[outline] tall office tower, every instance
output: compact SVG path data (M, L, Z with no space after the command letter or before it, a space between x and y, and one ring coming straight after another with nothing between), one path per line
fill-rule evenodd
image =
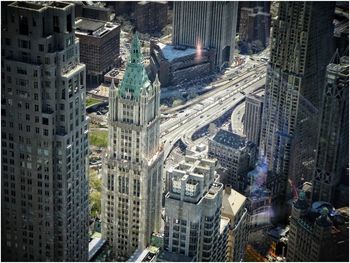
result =
M252 142L257 145L259 145L260 139L261 126L263 107L263 97L255 94L247 94L246 97L245 106L245 110L243 122L244 128L244 133L246 136L247 140Z
M213 2L215 1L201 2L195 2L185 1L183 2L174 2L173 21L173 46L181 45L201 48L214 49L215 51L215 56L214 63L217 68L221 68L225 63L232 64L235 45L235 41L237 18L238 2L223 1Z
M345 262L349 261L349 208L345 207L338 209L334 209L331 204L324 202L314 202L310 208L306 200L305 193L301 191L297 200L293 204L290 222L290 228L288 240L287 259L288 263L297 261L306 262L331 261L337 262L341 261Z
M327 66L322 112L320 132L319 133L318 148L316 160L316 168L313 180L313 191L312 200L319 201L334 202L335 194L335 188L339 183L343 174L345 174L349 161L348 147L349 143L348 139L349 133L348 121L349 115L348 107L349 107L349 57L343 57L338 61L334 61ZM340 59L335 57L334 59Z
M131 56L123 78L117 88L112 81L109 96L109 113L108 117L109 127L109 141L107 155L104 161L102 191L102 236L113 245L113 252L120 260L129 258L137 248L144 250L149 243L152 232L158 232L160 225L162 181L163 149L159 142L160 116L159 106L160 102L160 87L158 77L152 85L142 63L142 57L140 43L137 32L133 38L131 45Z
M169 171L169 191L166 195L165 200L165 216L164 247L165 251L163 257L176 261L186 256L188 261L226 261L228 231L229 219L225 217L221 217L221 212L223 192L223 184L215 182L216 171L215 173L216 160L202 159L199 157L186 156L184 161L180 162L177 166ZM174 257L177 253L180 257Z
M2 68L1 106L2 118L2 157L1 176L2 198L1 213L2 259L8 261L86 261L88 257L88 229L89 219L87 166L88 168L88 127L85 109L85 65L79 62L79 41L75 37L73 26L74 22L74 4L59 2L14 2L7 5L2 27Z
M304 180L312 180L317 138L318 116L320 108L325 69L331 58L331 46L333 32L332 21L334 10L334 3L328 2L281 2L278 11L278 17L273 22L273 31L271 39L271 55L268 67L268 71L266 84L260 147L266 156L272 177L270 186L274 196L285 196L288 179L297 187Z

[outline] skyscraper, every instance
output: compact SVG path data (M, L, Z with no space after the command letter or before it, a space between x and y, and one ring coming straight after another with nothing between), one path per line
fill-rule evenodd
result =
M88 225L89 221L87 164L88 152L88 127L85 109L85 65L79 62L79 41L75 37L73 26L74 22L74 5L70 3L52 2L14 2L1 7L6 8L2 26L2 68L1 106L2 118L2 156L1 175L2 198L1 213L2 259L6 261L88 261Z
M233 55L235 47L235 41L237 18L238 2L222 1L217 2L213 1L204 2L202 1L197 2L185 1L174 2L173 21L173 45L180 45L211 49L215 49L215 65L218 69L225 63L232 64L233 60Z
M158 232L160 225L163 157L163 149L159 142L160 116L159 106L160 102L160 86L157 77L153 85L149 80L142 62L140 42L136 32L131 44L131 56L122 81L117 88L112 81L109 96L109 113L108 117L109 127L109 140L107 154L104 161L102 191L102 236L113 245L113 251L119 259L128 259L137 248L144 250L149 243L152 232Z
M318 121L325 69L330 60L331 55L331 40L333 33L332 21L334 9L334 3L330 2L280 2L277 19L273 21L273 31L271 39L271 52L265 89L265 95L260 146L266 156L273 179L270 187L275 197L279 195L285 196L288 177L296 187L304 180L311 180L313 171L317 137L315 131L318 126Z
M221 212L223 193L223 184L214 181L217 179L215 170L216 160L203 159L190 156L186 156L184 161L180 162L175 168L169 171L169 191L165 197L165 216L164 247L166 254L173 253L189 257L187 261L226 261L226 253L229 223L229 218L225 217L221 217ZM178 261L174 259L170 261Z
M348 139L349 134L348 121L349 115L348 111L349 103L349 64L348 57L342 57L339 61L335 61L327 66L322 112L321 123L319 134L317 155L316 160L316 168L313 180L313 191L312 200L319 201L334 202L335 192L335 188L340 181L342 176L346 172L345 170L349 162L348 147L349 144ZM335 60L340 59L335 56Z

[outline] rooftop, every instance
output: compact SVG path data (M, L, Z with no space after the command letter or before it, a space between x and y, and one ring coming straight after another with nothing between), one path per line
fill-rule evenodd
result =
M134 252L134 253L128 260L128 262L147 262L154 261L154 257L158 254L159 250L159 248L151 246L148 247L142 251L138 249Z
M220 222L220 227L219 232L220 234L223 233L223 232L228 225L230 221L230 219L226 217L222 216L221 215Z
M336 209L333 208L332 204L326 202L320 201L312 203L311 207L308 211L306 215L301 217L302 220L298 221L300 225L307 229L307 230L312 231L313 227L316 222L320 225L326 226L331 225L332 227L332 234L339 235L347 234L345 235L348 236L349 218L349 208L347 207Z
M158 45L161 50L164 57L164 58L170 62L178 58L184 57L197 54L196 53L196 49L192 48L179 49L174 47L173 45L158 43Z
M245 200L246 202L246 197L228 186L226 186L224 191L223 192L222 211L222 215L228 216L229 217L233 217L238 213L241 208L244 208Z
M171 252L170 252L163 250L159 255L157 259L158 262L191 262L193 261L193 257L186 256L182 254Z
M263 96L260 96L256 94L252 93L246 95L246 100L249 99L256 101L263 102Z
M12 6L28 9L35 10L39 10L44 8L46 7L40 4L28 2L20 1L16 2L15 2L9 5Z
M119 25L114 23L97 20L87 18L83 18L79 17L75 22L76 30L76 34L85 35L92 35L95 37L101 37L106 33L111 31L119 26Z
M97 238L93 238L89 244L89 260L93 258L95 254L99 251L106 242L106 241L100 238L96 237Z
M238 149L244 146L245 146L245 138L240 136L237 134L221 129L220 129L216 135L214 136L213 140L218 143L222 144L231 148Z
M216 182L214 182L210 187L208 191L204 197L205 198L210 199L214 199L221 190L223 187L224 186L220 183Z
M163 5L167 4L167 1L155 1L157 2L153 1L140 1L136 3L139 5L145 5L151 3L162 4Z
M89 19L84 18L80 18L76 21L75 26L76 24L76 29L80 31L95 31L100 28L104 26L105 23L101 21Z
M349 74L349 58L345 56L339 58L339 61L335 61L327 66L327 69L328 71L333 73L334 74L341 74L345 76L348 76ZM334 60L336 60L335 58Z
M33 10L38 10L36 11L42 10L48 7L55 8L59 8L64 9L69 6L73 6L73 4L72 3L58 2L54 1L44 2L40 2L38 1L34 2L18 1L10 4L10 6Z

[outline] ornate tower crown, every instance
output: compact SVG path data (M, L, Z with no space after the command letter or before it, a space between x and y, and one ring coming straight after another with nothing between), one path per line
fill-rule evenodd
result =
M133 37L131 45L131 52L129 61L122 81L121 80L119 95L125 98L136 99L140 96L142 89L147 89L151 84L143 64L142 63L142 58L141 47L137 31Z
M142 55L140 42L138 36L138 32L136 32L133 37L131 45L131 51L130 62L128 63L142 63Z

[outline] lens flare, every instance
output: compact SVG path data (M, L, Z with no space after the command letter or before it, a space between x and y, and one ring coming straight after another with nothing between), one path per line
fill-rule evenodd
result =
M196 45L196 52L195 61L198 62L202 59L202 45L200 40L198 38Z

